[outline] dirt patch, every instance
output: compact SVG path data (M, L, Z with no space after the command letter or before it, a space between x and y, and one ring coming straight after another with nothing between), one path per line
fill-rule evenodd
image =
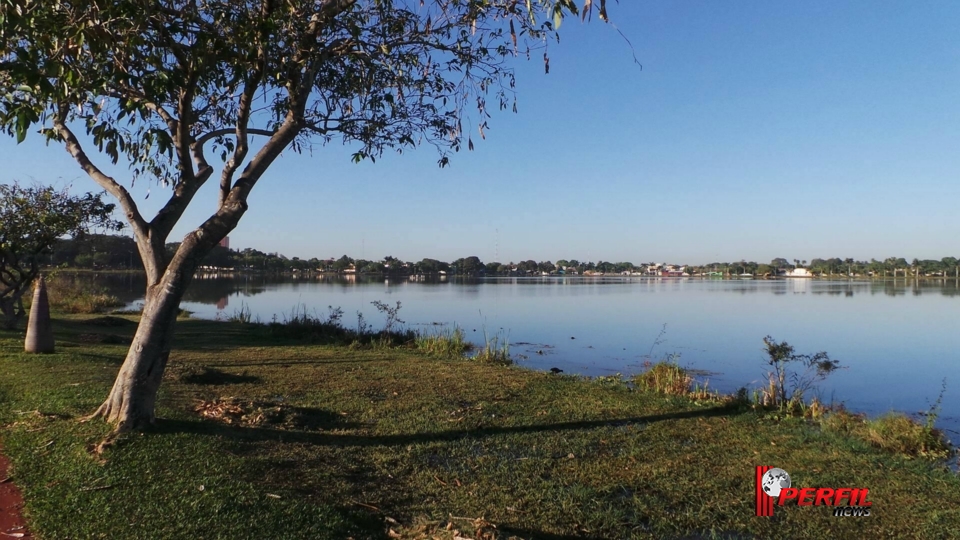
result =
M13 538L28 539L32 538L26 528L26 524L22 516L23 500L20 492L9 475L9 460L0 452L0 538Z

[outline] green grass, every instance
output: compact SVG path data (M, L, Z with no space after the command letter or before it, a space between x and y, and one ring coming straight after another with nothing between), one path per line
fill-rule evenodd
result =
M192 320L178 321L177 340L160 397L158 426L146 433L126 436L100 458L87 451L109 431L103 422L78 423L104 399L127 346L82 337L100 334L129 338L134 328L115 319L135 320L135 316L89 319L73 316L56 319L58 354L31 357L22 353L22 333L0 333L0 420L4 452L13 460L13 477L25 494L28 523L41 538L387 538L393 532L404 538L604 538L749 538L946 537L960 529L960 480L953 472L802 419L774 417L742 405L703 401L465 359L427 355L412 346L389 347L327 345L311 331L295 339L264 326ZM868 487L874 504L871 518L833 518L829 508L779 507L773 519L753 516L754 466L773 465L786 469L800 487Z

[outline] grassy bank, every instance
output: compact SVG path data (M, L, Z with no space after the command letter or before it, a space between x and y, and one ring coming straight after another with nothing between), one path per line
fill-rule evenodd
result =
M87 450L107 433L105 424L77 422L106 396L134 328L133 317L72 316L56 320L59 353L46 356L23 355L21 334L0 333L0 419L4 449L14 463L14 478L24 491L28 521L41 538L504 538L723 538L946 537L960 530L960 478L944 469L799 420L760 414L741 404L691 399L501 365L420 352L415 346L325 345L256 325L190 320L178 322L177 344L161 394L158 425L149 433L129 436L99 458ZM869 487L873 506L870 518L834 518L829 508L780 507L773 518L754 517L754 466L773 465L787 470L800 487Z

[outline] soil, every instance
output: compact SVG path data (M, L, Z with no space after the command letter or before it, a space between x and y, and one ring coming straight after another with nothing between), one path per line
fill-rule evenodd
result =
M9 475L9 460L0 452L0 540L13 539L13 538L28 539L32 538L26 528L26 524L22 516L23 500L20 492Z

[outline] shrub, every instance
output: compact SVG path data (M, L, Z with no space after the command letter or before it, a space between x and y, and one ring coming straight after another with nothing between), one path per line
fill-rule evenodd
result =
M839 361L830 359L827 353L822 351L813 355L796 354L793 346L784 341L778 343L769 335L763 338L764 350L768 356L768 363L775 370L769 374L769 387L763 391L764 405L779 407L783 409L803 407L805 393L839 367ZM803 368L802 372L789 370L789 365L800 364Z

